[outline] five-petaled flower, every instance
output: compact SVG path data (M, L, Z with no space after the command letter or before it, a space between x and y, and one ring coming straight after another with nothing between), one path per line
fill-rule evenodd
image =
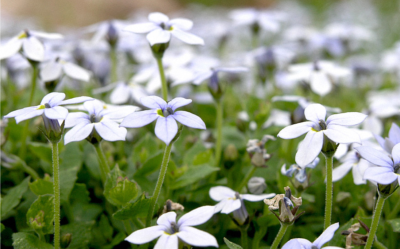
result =
M134 232L125 239L127 241L134 244L145 244L159 237L154 249L161 249L165 248L172 249L178 249L178 238L187 244L198 247L207 247L209 246L218 247L218 244L215 238L211 235L198 229L191 227L202 224L209 220L214 214L214 206L204 206L193 210L180 218L178 222L176 222L176 212L169 212L160 216L157 221L157 225L142 229Z
M185 111L176 111L177 108L184 106L192 102L192 100L179 97L168 102L168 103L161 98L156 96L141 97L141 104L152 109L133 113L124 118L120 126L131 128L136 128L144 126L152 122L157 119L155 130L156 136L168 145L176 135L178 131L178 126L176 122L177 121L186 126L199 129L206 129L205 124L201 118L195 115Z
M182 41L189 44L196 45L204 45L203 39L197 36L187 32L185 32L191 29L193 25L193 21L183 18L178 18L170 20L166 15L158 12L154 12L149 14L148 18L150 22L143 23L139 24L135 24L127 26L124 30L129 31L135 33L148 33L147 39L151 46L158 44L164 44L169 42L171 38L171 34Z
M345 144L352 143L361 143L359 135L351 130L342 126L352 126L357 125L364 121L367 115L355 112L330 115L325 122L326 115L326 111L325 107L319 104L310 104L305 110L305 118L310 121L295 124L287 127L281 130L277 136L286 139L293 139L307 133L306 137L301 143L295 157L296 162L299 166L304 167L312 162L319 154L324 144L325 136L329 139L336 143L341 143Z

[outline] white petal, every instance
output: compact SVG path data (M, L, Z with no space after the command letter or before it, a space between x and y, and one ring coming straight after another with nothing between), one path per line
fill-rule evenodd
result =
M95 128L98 133L104 140L109 141L124 141L126 136L127 132L126 128L122 127L119 126L116 122L107 120L108 121L103 121L95 124Z
M91 101L87 101L83 103L84 108L88 111L90 115L92 114L97 115L101 113L104 109L104 103L96 99L95 99Z
M4 45L0 47L0 60L2 60L8 58L17 53L21 48L23 41L17 37L14 37Z
M17 124L22 121L38 116L42 115L44 111L44 109L40 109L42 110L33 110L17 116L15 118Z
M377 166L379 167L370 167L365 171L364 175L364 179L370 180L382 184L390 184L395 181L398 177L393 171L393 167L392 169L387 167L381 167Z
M331 225L313 242L312 244L318 248L321 248L322 246L333 238L335 232L339 227L339 223L336 223Z
M61 77L62 71L62 66L58 63L54 61L51 61L43 66L42 70L40 72L40 78L45 82L53 81Z
M389 131L389 136L390 140L394 142L394 144L396 144L400 143L400 128L396 123L392 123L392 125Z
M23 40L23 49L24 53L26 56L28 58L35 61L42 61L44 58L44 48L41 42L36 38L32 36L30 36L30 37Z
M352 175L353 173L353 180L356 185L365 184L366 184L366 180L364 179L364 175L367 168L371 167L371 164L367 161L361 158L358 164L358 165L353 166Z
M66 118L68 114L68 110L64 107L58 106L54 106L56 107L49 108L45 108L44 111L45 116L50 119L66 119Z
M396 165L400 164L400 143L398 144L397 144L393 147L392 152L393 165Z
M214 200L217 201L221 201L228 198L232 198L235 197L235 191L227 187L223 186L216 186L218 187L214 187L210 188L209 193L210 197Z
M147 243L159 237L164 233L163 226L154 226L150 227L138 230L129 235L125 240L131 243L136 244L142 244Z
M150 32L146 37L150 44L152 46L156 44L162 44L166 43L170 41L171 35L169 31L166 31L160 28L161 29L156 29Z
M386 152L380 151L368 146L360 146L355 148L361 156L362 157L371 163L375 165L376 165L389 168L389 169L393 169L393 162L390 157Z
M221 211L221 213L229 214L230 213L240 208L241 206L241 200L237 199L235 200L228 200L225 205Z
M127 103L131 95L130 88L124 83L118 83L118 84L115 88L110 95L110 102L113 104L122 104Z
M152 31L160 27L151 22L147 22L149 23L143 23L130 25L124 28L123 31L133 32L134 33L147 33Z
M85 102L90 102L94 100L93 98L84 96L80 96L82 97L76 97L71 99L65 100L60 102L59 105L64 105L75 104L84 102L87 103Z
M174 28L175 27L176 27L182 30L190 30L193 26L193 22L191 20L184 18L177 18L169 21L168 24Z
M65 94L63 93L53 92L44 96L41 102L41 105L45 105L47 102L52 107L59 104L64 98L65 100Z
M88 137L91 133L93 129L94 125L94 124L89 123L89 124L82 123L77 125L65 134L64 139L64 144L67 144L74 141L80 141Z
M295 160L298 165L303 168L309 164L314 161L314 159L318 156L321 151L323 143L323 132L319 132L309 131L306 136L304 140L300 143L298 152L296 154Z
M333 182L339 181L341 179L353 168L354 163L351 160L350 162L346 162L339 166L335 168L334 169L332 172L333 177L332 178Z
M178 249L178 239L177 235L168 235L164 233L161 236L158 240L154 248L155 249Z
M313 122L303 122L297 124L291 125L287 127L286 127L279 132L277 136L282 138L285 139L292 139L300 136L310 131L314 124Z
M48 39L62 39L63 37L63 35L56 33L48 33L37 31L30 30L29 33L34 36L41 38Z
M206 126L203 120L199 117L198 116L188 112L184 111L178 111L171 115L175 120L176 120L182 124L189 127L199 129L206 129Z
M155 133L158 138L163 141L168 145L176 135L178 130L178 126L174 118L170 116L166 118L160 116L157 120L155 128Z
M158 218L157 223L159 225L165 226L166 227L170 227L171 225L171 223L176 223L176 213L174 212L169 212L164 214L163 214Z
M375 116L370 115L364 120L363 125L363 129L370 131L371 133L381 135L383 131L383 124L381 120Z
M191 227L184 227L184 228L180 230L177 234L177 235L181 240L190 245L198 247L207 247L211 246L218 247L218 244L215 238L215 237L210 234L195 228Z
M357 112L350 112L348 113L336 114L329 116L326 122L329 126L331 124L335 125L350 126L357 125L361 123L366 119L367 115Z
M178 224L179 228L183 227L192 226L196 226L204 223L208 221L214 214L214 206L203 206L198 208L197 208L184 215L179 219Z
M148 97L143 97L141 100L142 105L143 105L149 108L154 109L161 109L163 110L167 108L167 103L161 98L157 96L146 96Z
M70 77L74 79L83 81L88 82L89 82L90 78L90 73L85 69L72 63L68 62L66 62L63 66L64 72Z
M193 81L194 84L198 85L202 83L204 81L208 79L213 75L214 71L210 70L206 70L208 71L203 72L200 74L196 75L195 79Z
M332 88L332 84L328 78L328 76L324 73L320 71L316 72L311 73L310 84L312 91L321 96L324 96L330 92Z
M312 243L305 239L291 239L281 248L284 249L311 249L312 245Z
M4 118L10 118L15 117L17 116L26 114L34 111L37 110L38 106L34 106L32 107L28 107L21 109L13 111L4 116Z
M154 12L149 14L148 19L153 22L160 24L161 23L165 23L169 21L168 15L167 17L165 14L158 12Z
M81 123L86 123L86 124L90 123L89 116L88 114L81 112L75 112L73 113L69 113L65 121L65 128L70 128L77 125Z
M273 198L276 194L274 193L269 194L256 195L248 194L244 194L240 195L242 199L253 202L261 201L265 199Z
M337 143L341 143L345 144L352 143L357 143L361 144L361 140L358 134L352 130L342 126L338 125L333 125L329 124L327 130L322 131L328 138Z
M131 114L124 118L125 119L121 122L120 126L131 128L136 128L144 126L152 122L158 118L159 117L160 117L156 112L155 110L147 110L145 111L135 112Z
M178 97L168 102L168 107L172 107L170 108L174 111L178 108L189 104L193 101L191 99L181 98L183 97Z
M321 120L325 121L326 114L326 110L325 107L320 104L311 104L309 105L308 105L304 112L305 116L306 119L314 122L317 123Z
M107 109L105 109L102 113L104 118L106 118L114 120L119 120L133 113L137 110L139 109L139 108L135 106L125 105L124 106L120 106Z
M176 28L171 31L172 35L179 39L180 40L188 44L195 45L204 45L204 40L201 38L193 34L189 33L186 32L177 28Z

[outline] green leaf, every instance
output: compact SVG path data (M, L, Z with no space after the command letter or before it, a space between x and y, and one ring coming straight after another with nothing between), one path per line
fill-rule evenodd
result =
M91 176L96 179L99 180L101 179L101 173L98 158L97 154L93 145L89 143L86 143L84 147L84 162Z
M227 245L229 249L243 249L242 247L230 241L224 237L224 241L226 245Z
M5 197L1 199L0 203L1 207L1 220L2 220L7 217L8 213L20 203L22 196L27 190L30 177L27 177L18 185L10 189Z
M108 218L103 214L100 219L99 223L99 227L103 237L107 240L111 240L112 238L113 232L113 228L110 224Z
M39 196L37 200L32 204L26 215L28 225L32 228L38 233L43 235L44 234L49 234L53 232L54 210L54 196L50 195L42 195L44 196Z
M150 174L156 171L161 166L163 155L163 151L159 151L159 152L145 162L142 167L137 170L134 176L137 177L145 176Z
M187 171L182 176L178 178L173 182L171 184L170 189L172 190L180 188L189 185L198 181L204 178L210 174L214 172L219 170L219 168L211 166L207 164L202 164L204 165L193 166L189 167Z
M12 236L14 249L53 249L52 245L40 240L39 239L38 237L32 234L24 232L20 232L18 233L14 233Z
M144 192L139 199L134 203L130 203L128 204L124 207L113 214L113 218L120 220L127 220L133 218L144 218L147 216L148 208L149 210L151 204L151 200L150 199L146 199Z
M214 158L212 150L208 150L197 154L194 158L192 164L192 165L196 166L197 165L205 164L214 165Z
M44 179L38 179L31 183L29 183L29 187L30 189L35 195L40 196L40 195L53 194L54 192L53 187L53 183L48 175L46 175Z
M231 144L235 145L235 146L238 150L245 149L247 142L245 137L236 127L224 126L222 130L222 146L223 148Z
M184 153L183 162L183 164L192 165L193 165L194 158L199 154L206 151L206 149L201 141L200 141L196 143L191 147L191 148Z
M135 198L138 194L138 189L137 184L129 180L125 177L126 178L119 177L117 180L117 185L109 191L108 195L108 199L112 201L110 202L117 206L123 206Z
M30 142L28 145L28 147L32 153L36 155L37 157L46 162L51 164L52 162L52 150L49 144L48 143L44 143Z
M67 248L70 249L76 249L89 248L88 245L92 238L92 236L91 232L92 228L95 223L95 221L87 221L83 222L76 222L69 224L61 226L62 236L68 233L72 234L71 238L71 242Z
M82 163L82 159L83 155L78 146L78 143L71 143L66 145L64 151L60 155L60 182L61 202L68 202L69 196L72 190L77 179L77 172L81 169Z
M80 222L91 221L95 220L98 215L104 210L99 204L95 204L89 203L90 200L88 191L85 184L76 183L74 187L71 192L70 201L72 209L72 213L76 222Z
M102 249L111 249L116 248L116 246L122 242L126 237L127 236L123 233L118 233L112 240L110 244L102 247Z
M400 233L400 218L396 218L398 219L387 220L387 221L392 227L394 232Z
M150 133L146 133L146 135L141 138L135 145L133 149L133 153L131 157L131 161L135 164L139 162L146 162L149 158L150 156L155 154L156 153L158 149L157 142L156 138Z
M1 228L0 231L0 232L4 232L3 231L5 228L4 224L0 223Z

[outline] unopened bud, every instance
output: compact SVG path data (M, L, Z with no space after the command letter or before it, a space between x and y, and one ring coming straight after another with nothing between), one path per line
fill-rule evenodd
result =
M250 193L253 194L257 195L262 194L267 187L266 183L264 178L260 177L253 177L249 180L248 184L248 188Z
M61 242L60 240L61 246L61 248L68 248L69 244L70 245L72 238L72 234L70 233L66 233L68 234L63 234L65 235L61 236Z
M230 161L235 161L238 157L238 151L234 144L229 144L224 151L224 156L225 160Z

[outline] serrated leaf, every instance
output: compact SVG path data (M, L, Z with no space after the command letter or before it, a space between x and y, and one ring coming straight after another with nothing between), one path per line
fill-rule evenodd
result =
M23 232L18 232L20 233L14 233L12 236L14 249L53 249L52 245L40 240L39 239L38 237L32 234Z
M229 249L243 249L242 247L230 241L224 237L224 241L226 245L227 245Z
M49 234L53 232L54 210L54 196L50 195L44 195L38 197L38 199L34 202L32 204L26 215L27 222L30 227L40 234Z
M122 179L117 181L117 185L109 191L108 195L108 199L111 200L111 203L117 206L123 206L135 198L138 194L138 189L137 184L131 181L126 178L120 178Z
M210 174L214 172L219 170L219 168L211 166L207 164L202 164L204 165L193 166L189 167L187 171L182 176L178 178L173 182L171 184L170 189L173 189L172 190L187 186L188 185L196 182L204 178Z
M52 162L52 150L49 144L48 143L44 143L30 142L28 145L28 147L32 153L42 160L51 164Z
M109 222L108 218L103 214L100 219L99 224L99 228L101 232L103 237L107 240L111 240L112 238L113 232L113 228Z
M387 221L392 227L394 232L400 233L400 218L396 218L398 219L387 220Z
M69 233L72 235L71 238L71 242L67 248L70 249L74 249L89 248L88 245L92 238L92 233L91 235L92 226L96 223L93 221L86 221L84 222L76 222L69 224L61 226L62 236L65 234Z
M113 218L120 220L127 220L133 218L144 218L147 216L148 208L149 210L151 204L151 200L146 198L144 194L144 192L141 197L134 203L130 203L128 204L124 207L113 214Z
M31 183L29 183L29 187L30 189L35 195L40 196L40 195L53 194L54 190L53 189L53 182L48 178L44 178L46 179L38 179Z
M81 169L82 163L82 159L83 155L79 148L78 143L71 143L66 145L64 150L60 153L60 184L61 202L68 202L69 196L72 190L77 179L77 172Z
M144 163L142 167L138 169L134 175L135 177L139 177L148 175L156 171L161 165L162 160L163 156L163 152L161 151L160 151L155 154L155 155L151 157Z
M20 203L22 196L27 190L30 177L27 177L18 185L10 189L5 197L0 199L1 211L1 218L2 220L6 217L9 212Z

